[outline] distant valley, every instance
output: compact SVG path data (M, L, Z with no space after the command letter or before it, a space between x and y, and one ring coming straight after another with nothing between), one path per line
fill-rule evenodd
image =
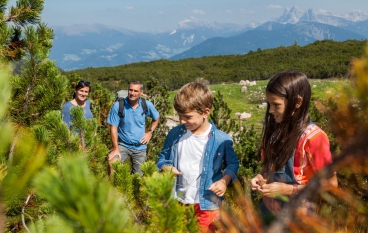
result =
M281 46L289 46L296 43L302 46L318 40L330 39L336 41L344 41L349 39L364 40L368 37L368 15L364 12L353 12L344 16L338 16L321 11L309 9L305 10L295 7L286 10L280 18L259 25L255 23L247 25L225 24L213 22L201 21L194 18L184 20L178 24L178 28L171 32L163 33L149 33L137 32L121 28L101 25L75 25L68 27L51 26L55 33L54 45L51 51L50 59L56 61L57 66L66 71L94 67L109 67L132 63L165 59L174 60L195 57L236 54L243 54L261 49L273 48Z

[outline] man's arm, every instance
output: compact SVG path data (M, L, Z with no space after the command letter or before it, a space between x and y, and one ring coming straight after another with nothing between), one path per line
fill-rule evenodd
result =
M153 132L157 127L159 123L159 118L160 120L159 116L154 122L153 120L149 129L141 139L140 142L143 144L148 144L153 135Z
M112 126L111 124L110 129L110 135L113 147L112 151L109 153L108 158L109 161L113 160L116 155L118 155L120 160L121 156L120 151L118 145L118 127L116 126Z

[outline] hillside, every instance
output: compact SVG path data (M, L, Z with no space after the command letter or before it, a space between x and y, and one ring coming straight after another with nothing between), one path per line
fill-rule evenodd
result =
M231 112L230 117L237 120L238 118L235 114L236 112L241 113L245 112L252 114L250 118L242 121L242 125L247 125L249 126L253 124L258 128L262 128L262 119L264 118L266 107L261 105L266 102L265 90L268 80L256 81L256 85L252 86L247 86L247 92L241 92L242 85L237 84L239 83L224 84L210 85L209 88L213 91L220 91L224 100L232 111ZM351 85L350 81L346 79L327 79L323 80L316 79L310 80L312 91L312 98L314 99L325 100L327 96L334 95L337 93L340 88ZM173 101L176 91L170 91L169 106L173 106ZM169 115L173 115L173 110L172 108Z
M303 46L318 40L325 40L344 41L350 39L362 40L368 37L344 29L325 24L314 22L299 21L297 24L281 24L274 22L268 22L250 31L245 32L236 36L225 38L218 37L209 39L195 46L184 52L171 57L170 60L174 60L186 58L218 55L239 54L243 54L247 53L251 50L274 48L280 46L289 46L296 42L300 45Z
M134 80L147 81L151 78L154 78L171 90L177 89L186 83L194 80L199 77L205 78L212 84L217 84L225 82L238 82L241 80L264 80L278 72L289 69L295 69L306 73L310 79L323 79L335 77L348 77L348 73L351 59L362 56L367 41L349 40L342 42L338 42L330 40L325 40L302 46L295 44L284 48L284 46L272 49L252 51L244 55L213 56L209 57L183 59L176 61L171 61L162 59L157 61L135 63L121 66L97 68L89 68L64 73L71 76L74 72L79 75L85 80L91 81L92 85L100 83L112 92L122 89L126 89L129 82Z
M145 62L166 59L174 60L207 56L246 54L252 50L273 48L293 45L296 41L301 47L319 40L330 40L339 41L368 39L368 15L362 11L354 11L346 15L342 15L315 9L304 9L294 6L285 9L283 14L266 22L230 23L220 23L202 18L189 17L179 21L177 26L167 31L153 32L141 32L118 27L114 25L92 24L77 24L69 26L54 26L55 37L50 55L50 59L55 61L61 69L68 71L79 69L116 66L138 62Z

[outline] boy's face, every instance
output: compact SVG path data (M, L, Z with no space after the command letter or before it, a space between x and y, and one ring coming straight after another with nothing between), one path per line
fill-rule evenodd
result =
M180 122L185 126L187 130L189 130L194 134L197 132L201 133L205 126L206 127L204 123L207 123L207 117L209 116L210 110L207 108L206 108L203 114L201 114L195 111L188 111L184 113L180 114L179 115L178 113Z

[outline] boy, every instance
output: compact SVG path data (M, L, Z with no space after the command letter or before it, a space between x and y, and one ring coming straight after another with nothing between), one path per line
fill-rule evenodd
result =
M193 204L201 232L215 232L214 220L219 219L219 205L229 183L237 179L236 174L239 166L239 162L233 148L233 143L229 135L217 129L208 119L213 102L211 90L199 83L193 82L185 85L178 91L174 99L174 107L178 114L182 124L172 129L167 135L163 149L159 155L157 166L160 170L168 170L173 172L177 177L174 197L184 204Z

